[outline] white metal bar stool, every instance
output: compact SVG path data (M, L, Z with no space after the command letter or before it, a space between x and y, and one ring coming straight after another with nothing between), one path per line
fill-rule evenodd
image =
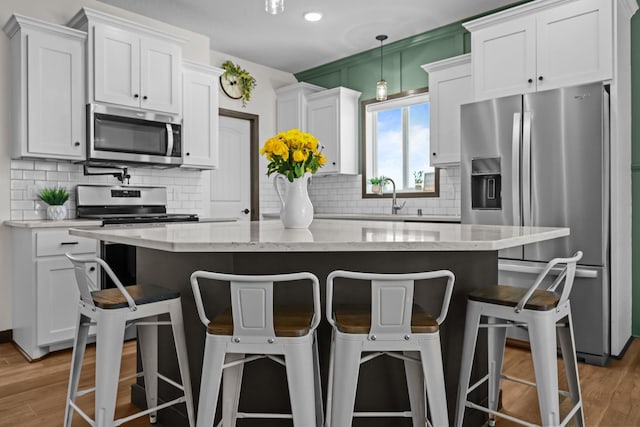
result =
M326 306L326 316L333 329L327 400L327 426L341 427L350 426L354 417L412 417L414 427L428 425L425 398L428 394L432 425L440 427L448 427L448 419L439 331L439 325L445 320L453 289L455 278L452 272L444 270L430 272L402 274L383 274L342 271L334 271L327 277ZM397 358L404 361L411 411L401 412L354 412L355 399L360 365L384 354ZM439 316L434 319L413 302L415 281L436 279L447 278L444 298ZM333 305L334 280L341 278L369 281L371 285L371 306L353 305ZM362 351L370 354L362 356Z
M199 317L207 329L197 419L197 427L211 427L214 422L221 381L223 385L222 400L222 421L217 425L234 426L237 418L290 418L296 427L322 426L322 398L321 400L317 343L315 332L321 318L319 283L317 277L309 272L274 275L239 275L197 271L190 277ZM244 364L265 357L285 366L291 404L291 414L249 413L237 412ZM200 290L199 279L205 279L228 282L231 290L231 307L219 314L212 321L207 317ZM313 303L305 305L274 305L273 296L274 282L311 281L313 298Z
M98 427L118 426L134 419L149 414L151 423L155 423L158 410L185 402L190 426L195 426L195 418L185 339L180 295L176 291L152 285L141 285L123 286L109 266L102 259L95 257L76 257L66 253L74 267L76 280L80 294L78 317L72 359L65 415L65 427L70 427L74 411L78 412L90 425ZM133 325L137 326L143 369L137 376L144 376L145 391L148 409L121 419L114 419L123 343L126 328ZM158 372L158 340L157 329L159 325L172 327L182 385ZM96 364L95 387L87 390L77 391L90 326L96 326ZM103 269L118 288L99 290L89 274L87 266L95 263ZM171 401L159 404L157 396L158 378L182 391L183 395ZM95 391L95 420L91 419L76 403L76 398ZM170 321L158 321L156 316L169 313Z
M500 285L479 289L469 294L466 316L455 425L462 426L465 407L476 409L489 414L490 425L494 424L496 416L505 418L522 425L531 426L535 425L497 411L501 379L505 379L537 387L542 426L565 426L574 416L576 425L584 427L584 418L578 373L569 297L575 276L576 264L583 256L579 250L572 258L555 258L549 262L530 288L524 288ZM535 384L502 374L502 368L507 328L516 326L528 327L530 342L536 380ZM488 346L488 374L470 387L470 378L479 328L487 328ZM570 392L558 391L556 332L558 336ZM487 381L489 393L488 408L467 400L468 394ZM573 406L560 422L559 395L570 396ZM556 292L563 283L561 294ZM546 286L539 290L544 281ZM480 321L484 316L486 323Z

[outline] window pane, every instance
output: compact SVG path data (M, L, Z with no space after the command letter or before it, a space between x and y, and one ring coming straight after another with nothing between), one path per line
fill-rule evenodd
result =
M402 109L398 108L394 109L377 112L377 129L376 136L377 144L376 157L375 161L377 166L375 176L385 176L393 179L398 187L402 189L402 179L403 171L402 164L403 160L402 139Z
M421 191L418 177L424 180L429 174L433 177L434 168L429 165L430 141L430 134L429 103L422 103L408 107L409 111L409 122L408 126L409 134L409 163L407 168L410 173L409 178L413 180L409 186L410 190L413 185L417 191ZM431 191L434 190L432 185Z

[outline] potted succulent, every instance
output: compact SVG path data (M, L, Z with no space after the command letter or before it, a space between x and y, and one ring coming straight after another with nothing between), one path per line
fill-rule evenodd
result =
M64 204L69 198L69 193L64 187L52 187L48 188L45 188L40 191L38 195L39 199L48 205L47 210L47 219L56 220L63 220L67 215L67 210Z
M413 173L414 177L415 189L417 191L422 191L423 187L423 179L424 175L423 171L419 170L421 171L414 171Z
M369 181L372 185L372 192L379 195L382 194L384 186L388 183L388 178L384 176L379 176L381 177L373 177L369 179Z

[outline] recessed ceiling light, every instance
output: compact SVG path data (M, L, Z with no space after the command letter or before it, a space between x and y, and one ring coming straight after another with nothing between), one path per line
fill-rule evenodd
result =
M316 22L322 19L323 16L322 13L318 12L309 12L304 14L304 19L307 21L312 22Z

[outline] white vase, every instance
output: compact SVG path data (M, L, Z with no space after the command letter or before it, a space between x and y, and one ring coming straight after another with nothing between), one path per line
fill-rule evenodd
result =
M308 228L313 220L314 210L310 199L308 195L307 186L311 178L311 173L306 173L303 177L295 179L290 183L285 176L280 174L276 176L273 182L277 194L281 202L280 218L285 228L298 229Z
M57 221L66 219L67 213L67 209L65 205L49 205L47 208L47 217L48 219Z

